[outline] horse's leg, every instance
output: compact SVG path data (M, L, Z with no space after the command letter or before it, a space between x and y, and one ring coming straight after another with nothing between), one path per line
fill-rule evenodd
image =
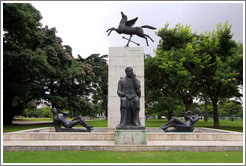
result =
M131 39L132 37L132 36L131 34L129 40L128 38L128 42L126 46L127 47L128 47Z
M154 41L149 35L146 35L153 43Z
M144 37L146 40L147 47L148 45L149 47L147 37Z
M116 29L113 27L109 29L105 32L108 32L109 30L108 37L112 31Z

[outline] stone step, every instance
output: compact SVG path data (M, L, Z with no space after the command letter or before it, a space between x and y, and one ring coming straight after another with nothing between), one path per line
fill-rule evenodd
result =
M3 141L3 150L6 151L63 151L68 150L72 151L76 150L81 151L243 151L243 141L148 141L146 145L115 145L113 141Z
M147 140L150 141L243 141L243 134L241 133L229 133L231 134L225 133L151 133L147 134Z
M110 129L104 128L96 128L90 132L54 132L54 128L50 127L44 128L27 130L23 131L13 132L4 133L3 140L6 141L42 141L40 140L47 141L75 141L114 141L115 137L115 131ZM174 133L166 133L157 128L146 128L147 141L243 141L243 133L238 132L224 131L213 129L197 128L195 132L191 133L180 133L182 132Z

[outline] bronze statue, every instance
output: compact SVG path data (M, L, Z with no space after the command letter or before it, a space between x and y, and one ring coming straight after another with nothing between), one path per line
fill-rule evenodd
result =
M195 111L195 115L191 115L192 112L190 111L185 112L184 117L186 121L185 122L175 117L171 119L168 123L160 127L163 131L168 132L191 132L193 131L195 127L194 125L200 118L201 114L201 110L198 108L196 108ZM167 130L170 127L174 127L173 129Z
M136 129L140 129L144 128L141 124L139 119L140 103L141 92L140 87L140 81L135 77L137 76L133 73L133 69L131 67L127 67L125 70L126 75L125 78L121 78L118 83L118 88L117 92L121 100L120 110L121 114L120 124L115 128L120 129L132 129L132 128Z
M108 37L113 30L120 34L122 34L121 33L130 35L130 37L126 46L127 48L129 45L129 43L130 41L138 45L140 45L132 41L131 40L132 35L136 35L142 38L145 38L146 40L147 45L148 47L148 42L147 38L148 38L153 42L155 41L148 35L143 32L143 28L153 29L157 29L153 27L148 25L144 25L140 27L133 27L138 18L139 17L137 17L133 19L128 21L127 18L127 16L122 12L121 11L122 18L119 25L117 29L113 27L107 30L106 32L110 32L108 33Z
M68 119L64 116L69 115L67 114L69 113L58 110L54 107L51 110L53 114L53 123L55 127L57 133L58 132L80 132L89 131L93 130L93 126L88 125L85 121L81 115L80 117L80 115L76 117L71 121L67 120ZM72 129L73 125L74 126L78 124L80 124L86 128L88 130L80 129ZM62 125L66 128L61 128L61 126Z

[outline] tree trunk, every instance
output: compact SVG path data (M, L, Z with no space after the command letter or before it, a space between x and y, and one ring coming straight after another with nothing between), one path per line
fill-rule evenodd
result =
M214 114L213 118L214 120L214 127L219 127L219 123L218 112L217 103L217 99L213 99L212 101Z
M192 109L193 99L189 100L187 100L183 101L183 102L185 106L186 111L192 111Z
M208 107L208 102L205 98L205 103L204 116L204 122L208 122L208 110L207 105Z
M167 114L168 120L168 121L172 119L173 115L173 107L171 107L168 111L168 116Z
M4 103L3 112L3 124L6 125L11 125L14 117L13 108L11 105L12 104Z
M6 125L11 125L12 123L12 121L14 117L14 113L13 110L14 112L12 105L13 96L9 94L11 94L11 93L10 91L8 95L4 94L3 103L3 124Z

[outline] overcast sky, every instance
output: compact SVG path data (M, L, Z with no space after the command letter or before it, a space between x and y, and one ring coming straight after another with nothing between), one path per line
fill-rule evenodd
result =
M63 39L63 45L70 45L73 50L73 56L77 57L78 54L85 58L94 53L97 53L101 55L108 54L108 47L122 47L126 45L127 41L121 38L123 36L128 37L127 35L119 34L114 31L108 37L106 31L106 30L112 27L117 27L121 18L120 12L123 11L127 16L129 20L138 17L136 24L134 26L150 25L156 27L157 30L144 29L144 32L149 35L154 39L154 43L149 40L149 47L146 46L145 39L135 36L131 37L133 41L140 43L140 47L144 47L145 54L155 55L154 49L156 49L160 39L154 32L164 26L168 22L172 28L178 23L185 25L190 25L193 32L197 31L198 35L202 32L215 30L218 23L224 24L227 20L232 26L232 33L234 33L234 40L243 42L244 33L243 28L244 23L243 2L238 3L234 2L229 3L225 2L221 3L207 2L189 2L172 3L168 2L121 2L105 1L91 2L75 1L71 2L61 1L53 1L55 2L46 1L34 2L33 0L32 4L36 9L40 11L43 18L41 21L44 26L55 27L58 32L57 35ZM129 45L134 47L137 45L131 44Z

